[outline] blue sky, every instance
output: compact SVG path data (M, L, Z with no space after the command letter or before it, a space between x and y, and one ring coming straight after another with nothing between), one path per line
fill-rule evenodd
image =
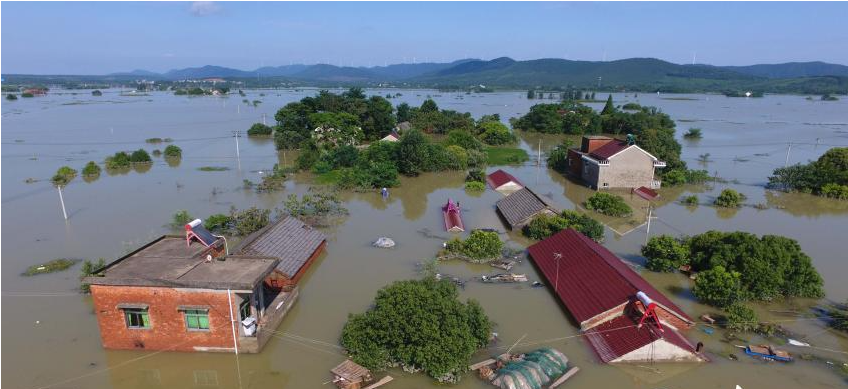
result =
M2 7L2 73L61 74L99 74L136 69L159 71L211 64L251 70L264 65L327 63L362 66L418 61L447 61L469 57L489 59L507 55L515 59L556 58L591 60L654 57L677 63L690 63L695 52L699 63L730 65L820 60L848 65L848 29L844 28L848 3L588 3L499 3L479 2L399 3L377 2L364 3L144 2L3 2Z

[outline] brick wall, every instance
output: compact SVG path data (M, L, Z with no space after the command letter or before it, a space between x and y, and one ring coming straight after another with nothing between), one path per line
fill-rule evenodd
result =
M166 288L162 287L111 286L91 285L91 292L104 348L113 349L136 349L190 351L208 348L212 351L232 351L233 341L228 299L226 291ZM123 304L147 304L149 308L148 312L151 325L149 329L133 329L127 328L124 311L116 306ZM209 330L189 330L186 326L183 312L177 308L182 305L209 306ZM238 318L237 310L241 299L233 292L233 317Z
M649 156L635 147L631 147L612 158L608 166L601 167L596 182L597 188L603 188L603 183L607 183L609 188L637 188L642 186L651 187L651 182L654 175L653 159Z

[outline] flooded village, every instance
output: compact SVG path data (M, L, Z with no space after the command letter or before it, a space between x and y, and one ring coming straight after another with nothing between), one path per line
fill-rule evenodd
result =
M216 385L220 387L322 387L327 381L342 384L366 376L359 387L379 382L389 387L430 387L433 379L397 368L373 371L338 365L349 358L339 339L348 316L368 310L377 291L397 280L425 278L422 266L456 236L465 239L478 230L494 232L510 254L508 268L459 260L439 261L435 272L461 281L460 300L476 299L493 323L489 343L473 355L471 364L490 362L464 374L455 387L527 387L527 376L540 377L517 364L528 358L547 358L546 386L575 367L562 387L589 385L625 387L754 387L794 382L805 387L837 387L844 384L846 338L815 313L817 308L848 297L839 247L847 209L844 202L764 189L765 178L787 158L786 147L775 140L799 133L789 157L793 163L816 159L829 147L815 144L838 143L847 129L844 105L814 105L797 96L769 96L752 101L713 95L687 95L691 100L666 99L664 95L611 94L617 106L632 101L661 108L676 121L684 160L697 167L699 154L711 153L706 168L723 181L665 187L651 173L664 163L622 138L583 137L568 157L587 165L614 167L617 154L634 149L634 161L646 155L646 173L620 174L624 189L637 185L658 198L613 188L633 210L631 217L613 217L584 209L593 189L618 182L573 163L576 174L560 173L546 164L547 156L565 139L561 136L518 131L519 145L530 157L527 162L488 166L485 191L465 190L466 170L403 176L395 188L337 192L347 212L314 227L291 216L277 217L265 228L242 238L215 235L196 220L174 227L169 223L174 212L183 208L202 219L233 207L280 208L290 194L304 195L323 185L312 172L291 173L279 191L259 192L244 189L242 180L260 181L274 165L293 166L298 151L275 151L273 140L241 137L238 152L230 128L246 128L286 104L316 94L317 90L245 90L246 94L265 98L260 107L240 106L238 99L217 97L184 98L166 92L126 98L116 90L104 90L104 101L72 91L59 91L15 105L4 104L4 237L9 244L3 245L4 325L26 331L27 336L4 338L3 349L17 357L4 360L4 384L13 387L90 387L117 388ZM797 239L823 277L826 300L795 298L753 303L759 321L776 324L791 335L734 334L711 319L723 317L722 310L698 302L692 292L694 282L683 273L659 273L647 270L641 251L650 219L650 235L691 236L711 230L777 234ZM55 189L46 179L57 167L105 158L117 149L135 149L152 137L169 137L184 151L178 166L154 159L150 170L102 175L96 182L72 182L63 191L69 219L64 221ZM521 117L536 102L517 92L469 94L419 90L391 90L403 94L398 100L418 107L429 97L443 108L470 112L474 116ZM554 216L567 208L587 213L604 225L599 243L570 228L538 241L522 235L522 228L539 215ZM28 266L56 258L106 258L106 265L86 279L92 293L80 295L77 269L31 277L19 276ZM751 358L742 347L764 344L792 355L796 361L788 365ZM746 206L729 211L706 204L727 187L747 195ZM679 131L696 122L708 135L698 143L682 139ZM702 198L695 207L678 201L691 193ZM393 248L372 246L379 237L391 238ZM202 171L203 166L222 166L227 170ZM643 171L633 160L625 168ZM367 90L367 94L384 95L390 91ZM482 282L480 276L495 277L496 282ZM787 338L809 346L794 346ZM63 122L64 131L51 130Z

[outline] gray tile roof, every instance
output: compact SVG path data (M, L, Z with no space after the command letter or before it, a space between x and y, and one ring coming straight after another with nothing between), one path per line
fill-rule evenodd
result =
M529 218L546 209L553 209L548 201L539 196L526 187L507 196L496 203L497 209L511 227L511 229L525 221Z
M250 256L258 256L276 258L280 260L276 269L292 278L300 270L310 257L326 238L324 234L305 224L296 218L288 216L283 219L247 237L236 251L240 254Z

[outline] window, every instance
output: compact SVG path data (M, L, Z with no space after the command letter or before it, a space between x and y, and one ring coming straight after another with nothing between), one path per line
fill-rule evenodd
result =
M184 311L187 329L191 330L209 330L209 325L208 310L194 309L188 309Z
M609 187L609 184L607 183L603 183L602 186L605 187Z
M251 316L251 307L249 298L245 298L240 305L239 309L241 321Z
M150 323L148 309L144 308L125 308L124 311L126 322L127 327L133 329L150 329Z
M219 386L217 371L213 370L194 370L194 376L195 386Z

